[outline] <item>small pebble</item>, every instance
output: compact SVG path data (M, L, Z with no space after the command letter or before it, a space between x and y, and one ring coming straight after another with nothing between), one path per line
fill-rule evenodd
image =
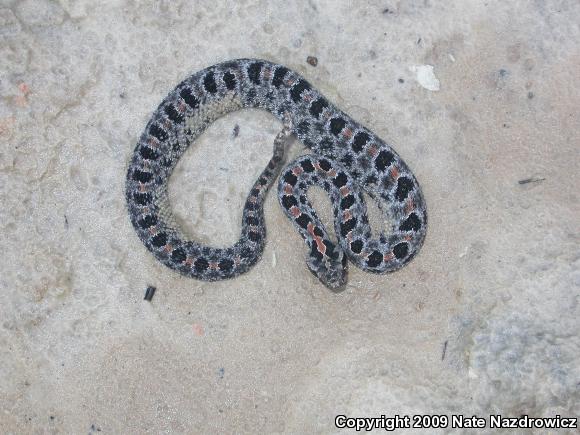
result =
M237 123L234 127L233 132L233 136L234 138L238 137L240 129L239 125Z
M153 297L156 290L156 288L152 286L148 286L145 294L144 300L151 301Z
M307 63L314 67L316 67L318 65L318 61L317 57L312 56L308 56L306 62L307 60Z
M398 81L400 83L404 83L404 79L403 78L399 78Z

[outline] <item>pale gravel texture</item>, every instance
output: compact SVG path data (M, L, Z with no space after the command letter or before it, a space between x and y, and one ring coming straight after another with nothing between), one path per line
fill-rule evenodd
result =
M90 1L0 0L0 248L3 255L0 271L0 423L1 433L154 433L167 432L340 433L333 425L334 414L366 415L428 413L580 416L580 272L578 187L580 31L580 4L576 1L383 1L360 2L204 1ZM419 256L400 272L378 277L351 268L350 284L340 296L330 293L305 269L303 244L271 195L266 202L267 246L262 261L247 274L229 282L206 283L184 278L159 264L141 244L130 225L124 202L124 178L130 154L150 115L167 92L190 73L222 60L253 56L283 63L302 74L336 105L393 144L417 176L428 204L428 237ZM254 179L268 160L279 123L266 113L245 110L216 122L180 162L169 191L185 229L204 243L227 244L237 239L243 202ZM410 67L431 64L441 90L433 92L421 87ZM147 284L158 287L152 303L142 301ZM319 207L328 207L328 200L313 193ZM307 55L319 58L317 68L306 63ZM544 181L518 184L534 176ZM303 152L295 141L291 155Z

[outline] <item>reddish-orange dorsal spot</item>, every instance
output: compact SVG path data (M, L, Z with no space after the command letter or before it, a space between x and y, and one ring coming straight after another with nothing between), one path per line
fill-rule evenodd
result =
M210 262L209 264L209 268L213 270L219 270L219 266L218 262Z
M340 192L342 197L343 197L347 196L350 192L349 188L346 186L344 186L340 188Z
M370 156L374 157L378 154L378 150L376 146L374 144L370 146L369 147L367 151Z
M322 238L321 237L317 237L316 236L315 241L317 245L317 249L320 253L324 255L326 251L326 246L322 240Z
M385 254L383 259L384 259L385 262L387 262L393 259L394 258L394 254L391 252Z
M193 265L194 261L189 257L187 257L185 263L187 266L191 267Z
M347 210L343 212L343 220L346 221L350 220L352 218L352 214L350 210Z
M167 243L164 247L164 249L167 253L171 253L173 249L172 245L168 244Z
M293 168L292 173L296 176L297 176L303 173L303 168L299 166Z
M284 193L287 195L292 195L293 189L291 185L287 184L285 184L284 189Z
M352 130L350 128L346 128L342 133L345 139L347 139L347 140L351 138L353 134Z
M297 217L301 215L301 212L299 208L295 206L292 206L289 211L290 211L291 215L296 218Z
M399 174L399 172L396 166L393 166L390 171L391 178L394 180L396 180L398 178Z
M331 169L328 173L329 176L333 178L336 177L337 174L335 170L333 169Z

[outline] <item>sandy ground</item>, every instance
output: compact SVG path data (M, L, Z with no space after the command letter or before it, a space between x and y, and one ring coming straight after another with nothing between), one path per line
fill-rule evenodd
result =
M580 137L580 4L576 1L446 1L438 0L330 1L168 1L0 0L0 297L0 427L2 433L343 433L333 425L335 415L363 416L433 414L578 417L580 413L580 275L578 177ZM207 283L184 278L159 264L137 239L124 208L124 176L135 142L156 105L183 77L210 64L237 57L258 57L282 63L300 72L333 102L393 144L417 175L426 197L430 220L427 240L419 256L401 272L379 277L351 268L350 284L342 295L331 294L305 269L306 248L271 194L266 203L268 242L262 261L248 274L227 282ZM243 201L255 178L270 157L272 141L281 125L267 113L243 110L217 121L182 159L170 185L171 200L186 229L201 242L225 245L237 239ZM148 284L158 288L152 303L142 300ZM322 214L330 217L327 198L316 198ZM305 152L300 142L294 141L292 155ZM415 433L449 433L451 427ZM309 55L319 59L316 68L305 61Z

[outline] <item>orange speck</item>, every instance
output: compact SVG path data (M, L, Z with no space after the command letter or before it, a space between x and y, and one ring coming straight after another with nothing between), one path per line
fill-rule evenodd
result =
M396 166L393 166L391 169L390 173L392 178L396 180L399 175L399 172Z
M204 329L202 325L197 323L194 323L192 326L194 333L198 336L203 336L204 334Z
M296 217L300 216L301 212L299 208L295 206L292 206L289 211L292 216L296 218Z
M23 83L20 83L18 86L19 90L25 95L29 93L30 91L30 89L27 84Z

